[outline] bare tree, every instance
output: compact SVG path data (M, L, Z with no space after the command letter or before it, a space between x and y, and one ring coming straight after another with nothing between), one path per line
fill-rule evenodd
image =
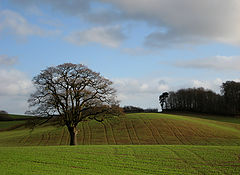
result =
M121 111L116 100L116 93L115 89L111 87L112 83L111 81L101 76L100 74L93 71L81 64L64 63L55 67L49 67L41 72L40 74L33 78L33 82L36 88L36 90L30 97L28 101L33 110L26 112L34 115L51 117L55 116L67 126L70 136L70 145L76 145L77 143L76 136L78 131L77 128L78 123L90 119L90 120L103 121L103 119L110 115L119 115Z

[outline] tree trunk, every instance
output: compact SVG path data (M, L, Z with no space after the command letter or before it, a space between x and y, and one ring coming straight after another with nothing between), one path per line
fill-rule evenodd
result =
M68 129L70 136L70 145L77 145L77 138L76 135L77 137L77 132L78 132L76 127L68 127Z

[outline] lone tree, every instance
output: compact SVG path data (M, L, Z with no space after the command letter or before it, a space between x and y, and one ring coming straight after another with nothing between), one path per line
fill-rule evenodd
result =
M168 98L169 94L168 92L166 92L162 93L159 97L159 102L162 109L163 112L167 107L167 103L166 99Z
M89 119L101 122L105 118L111 115L118 115L122 113L116 100L116 93L115 89L111 87L112 82L82 64L76 64L66 63L53 67L49 67L33 78L33 82L35 86L36 90L30 97L28 101L31 108L34 108L30 111L25 112L27 113L42 116L51 117L55 117L65 125L67 126L70 136L70 145L76 145L77 143L76 136L78 131L77 128L78 123Z

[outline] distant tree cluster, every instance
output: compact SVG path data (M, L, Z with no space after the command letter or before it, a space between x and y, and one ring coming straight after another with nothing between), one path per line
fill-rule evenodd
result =
M159 98L159 101L163 111L175 111L194 112L214 114L229 115L240 115L240 82L228 81L223 83L221 87L221 94L218 94L210 90L207 90L203 88L193 88L181 89L177 91L170 91L167 96L162 94Z
M152 108L154 109L150 108L144 109L139 107L131 106L124 106L123 109L124 112L127 113L154 113L158 112L158 109Z

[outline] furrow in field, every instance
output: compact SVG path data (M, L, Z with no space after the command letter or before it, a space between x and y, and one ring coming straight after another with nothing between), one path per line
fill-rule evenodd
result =
M26 136L24 136L20 139L19 139L18 143L22 143L26 138Z
M50 132L47 132L47 138L45 146L47 146L51 136L50 137Z
M202 133L199 129L195 128L194 128L191 126L189 126L189 129L192 130L193 133L197 136L201 138L201 140L207 143L209 142L207 138L206 139L206 135L202 134Z
M175 138L180 142L178 143L184 144L182 141L173 130L171 126L169 125L168 120L167 122L164 118L163 121L166 125L169 130L172 134L174 137L175 135Z
M151 120L148 120L150 125L151 125L151 127L155 129L157 132L159 137L162 141L163 144L167 144L165 139L164 138L160 133L158 127L157 127L153 124Z
M189 140L188 138L187 140L187 136L185 136L179 128L180 127L177 127L175 123L172 121L170 122L173 124L171 124L175 129L177 133L176 134L178 133L179 136L181 136L182 143L184 139L185 144L189 143L191 146L192 144Z
M132 144L134 145L139 143L135 134L134 135L134 130L132 126L131 120L126 120L125 118L126 129L127 127L128 131L131 141Z
M131 125L133 129L134 134L137 139L138 144L140 145L140 143L141 145L140 140L138 136L134 125L132 119L131 121Z
M44 139L44 134L42 134L41 136L41 140L40 138L38 145L37 143L38 147L42 142Z
M62 132L61 132L59 145L62 145L62 141L65 133L65 128L62 128Z
M28 134L28 135L24 141L23 144L26 145L27 145L29 140L31 136L31 134Z
M184 149L190 153L190 154L194 155L197 159L201 161L201 164L205 165L203 166L210 165L212 170L213 168L215 173L217 170L217 174L225 174L225 172L223 172L218 169L215 168L217 167L214 167L212 163L207 161L202 157L190 149L186 147Z
M141 119L146 127L147 127L150 132L153 139L156 144L159 144L158 140L155 138L154 133L152 129L153 128L150 128L146 122L142 117Z
M107 129L105 124L104 123L103 121L102 123L104 130L104 136L107 144L109 145L109 141L107 135Z
M81 122L81 129L82 135L81 140L81 144L84 145L85 133L84 129L83 122Z
M133 140L130 135L129 128L127 126L125 119L124 120L123 119L124 123L127 133L129 139L131 143L132 144L133 144Z
M112 133L112 137L115 145L117 145L116 139L114 133L113 127L111 123L112 122L110 122L106 120L106 123L108 123L110 127Z
M89 120L87 123L88 131L88 144L91 145L92 137L92 133L91 128L89 124Z
M184 158L174 149L169 146L165 147L168 149L175 155L185 164L190 167L196 172L198 172L195 174L201 175L199 174L204 175L205 175L205 173L193 166L191 162L189 162Z
M70 142L70 136L69 133L66 134L67 137L66 137L66 140L65 141L67 141L65 142L66 145L69 145ZM67 131L68 132L68 131Z

